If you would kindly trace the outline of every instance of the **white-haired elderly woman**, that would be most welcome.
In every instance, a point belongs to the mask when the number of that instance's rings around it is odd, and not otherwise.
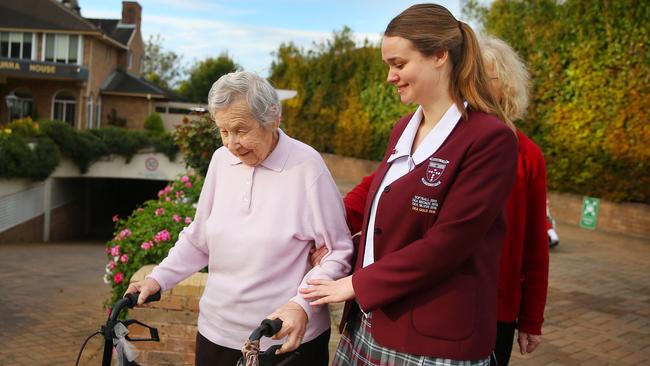
[[[283,342],[279,354],[299,349],[301,356],[290,365],[327,365],[330,321],[327,306],[313,307],[298,294],[298,288],[306,286],[307,279],[318,278],[336,279],[348,274],[353,250],[340,193],[320,155],[312,148],[288,136],[280,129],[281,107],[276,90],[264,79],[250,72],[242,71],[223,75],[211,88],[208,99],[209,110],[220,132],[224,146],[214,151],[198,204],[195,219],[179,236],[178,240],[167,256],[145,280],[131,284],[126,292],[141,291],[140,301],[159,290],[167,290],[204,267],[208,267],[208,280],[201,298],[196,346],[196,365],[235,365],[242,354],[240,350],[246,339],[264,318],[281,318],[284,325],[274,339],[262,339],[261,349]],[[332,253],[313,269],[309,261],[309,252],[313,244],[326,246]]]
[[[497,338],[494,355],[497,363],[492,360],[491,365],[507,366],[511,355],[515,330],[519,330],[517,338],[521,355],[534,351],[541,341],[541,331],[547,294],[549,262],[549,249],[546,228],[546,177],[545,162],[540,148],[517,128],[518,144],[518,172],[515,183],[506,203],[507,228],[501,256],[499,280]],[[514,122],[524,117],[528,104],[529,75],[524,64],[514,50],[502,40],[490,37],[483,37],[479,42],[488,75],[491,80],[493,89],[507,118]]]

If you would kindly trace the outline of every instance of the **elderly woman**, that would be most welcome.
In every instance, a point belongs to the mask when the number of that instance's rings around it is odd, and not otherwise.
[[[507,366],[511,355],[515,330],[518,330],[517,340],[521,355],[533,352],[540,343],[544,312],[547,295],[549,264],[549,249],[547,236],[546,209],[546,176],[545,161],[540,148],[521,131],[517,128],[518,144],[518,171],[514,186],[506,202],[507,231],[501,251],[501,257],[498,290],[498,308],[497,339],[494,353],[496,360],[492,360],[491,365]],[[502,40],[490,37],[484,37],[479,42],[488,75],[495,93],[508,119],[514,122],[524,117],[528,104],[529,75],[524,64],[514,50]]]
[[[327,307],[311,307],[298,293],[298,288],[306,286],[306,280],[316,278],[337,279],[348,273],[353,249],[344,215],[344,209],[339,192],[320,155],[312,148],[288,136],[280,129],[281,109],[277,92],[266,80],[248,72],[236,72],[225,75],[215,82],[209,93],[209,109],[224,143],[213,155],[198,204],[194,222],[181,233],[177,242],[168,255],[145,280],[132,284],[126,292],[141,291],[139,302],[159,290],[167,290],[202,268],[208,265],[208,279],[200,304],[196,350],[196,365],[235,365],[242,354],[240,350],[251,331],[266,317],[283,319],[283,327],[273,340],[262,340],[262,350],[286,337],[279,354],[299,349],[301,356],[292,365],[327,365],[330,321]],[[308,260],[310,247],[326,245],[331,254],[324,258],[320,265],[312,268]]]

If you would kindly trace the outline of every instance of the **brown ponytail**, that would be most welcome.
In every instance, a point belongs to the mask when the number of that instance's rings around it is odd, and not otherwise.
[[[479,47],[476,35],[470,26],[465,23],[456,20],[452,14],[445,8],[436,4],[418,4],[410,7],[391,20],[386,29],[384,36],[397,36],[409,40],[419,52],[426,56],[432,56],[442,51],[448,51],[450,60],[452,64],[452,72],[450,86],[450,93],[454,102],[463,113],[463,117],[467,119],[467,113],[462,102],[467,101],[470,107],[475,110],[495,115],[505,123],[514,131],[514,124],[506,116],[492,92]]]

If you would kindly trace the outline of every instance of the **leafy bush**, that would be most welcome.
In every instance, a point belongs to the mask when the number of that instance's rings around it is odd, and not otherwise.
[[[28,118],[14,121],[0,131],[0,177],[7,178],[25,177],[35,180],[45,180],[58,165],[61,155],[65,156],[73,160],[82,174],[87,172],[90,165],[101,157],[111,154],[115,154],[125,157],[127,164],[140,149],[152,147],[157,151],[163,153],[171,160],[175,160],[178,149],[171,134],[153,133],[149,131],[128,130],[112,126],[103,128],[77,131],[64,121],[46,121],[39,123],[33,122]],[[33,143],[33,151],[28,147],[28,142]]]
[[[125,220],[114,216],[115,227],[114,238],[106,243],[107,260],[105,282],[112,286],[112,295],[108,305],[112,305],[122,297],[133,274],[144,265],[151,264],[157,264],[165,258],[169,250],[176,241],[181,230],[193,220],[195,212],[195,205],[198,200],[203,181],[199,175],[190,172],[171,183],[158,193],[158,199],[146,201]]]
[[[202,175],[206,174],[213,152],[222,145],[221,137],[208,114],[203,115],[191,120],[186,117],[183,118],[182,124],[176,126],[176,130],[174,135],[174,139],[184,156],[186,166],[193,168]]]
[[[489,32],[509,42],[527,62],[533,83],[532,98],[527,119],[518,126],[535,140],[546,154],[549,189],[605,198],[610,200],[650,203],[650,143],[648,83],[650,79],[650,53],[648,49],[649,28],[645,26],[650,12],[650,2],[565,0],[515,1],[498,0],[485,7],[472,0],[467,9]]]
[[[155,112],[146,117],[146,118],[144,122],[144,129],[155,133],[164,133],[165,131],[163,122],[162,118],[159,114]]]

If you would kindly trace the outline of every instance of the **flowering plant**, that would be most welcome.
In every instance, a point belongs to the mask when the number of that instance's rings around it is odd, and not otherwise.
[[[111,306],[122,297],[128,286],[129,281],[133,274],[144,265],[151,264],[157,264],[165,258],[169,250],[174,244],[183,228],[191,223],[194,217],[195,209],[203,182],[200,176],[191,171],[174,181],[158,192],[158,199],[146,201],[127,218],[123,219],[115,215],[113,219],[115,226],[114,236],[106,245],[106,251],[108,259],[104,281],[112,286],[112,295],[107,305]]]

